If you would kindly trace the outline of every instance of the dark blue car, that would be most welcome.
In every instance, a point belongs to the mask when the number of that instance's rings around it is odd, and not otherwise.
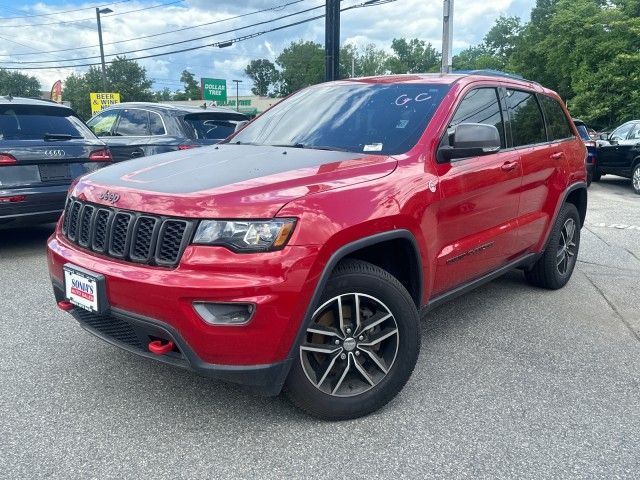
[[[597,161],[597,152],[596,143],[589,135],[587,125],[581,120],[577,119],[573,119],[579,134],[587,149],[586,167],[587,171],[587,184],[590,185],[593,180],[593,176]]]
[[[53,102],[23,98],[0,97],[0,227],[8,225],[43,223],[57,220],[63,210],[67,191],[73,180],[79,176],[97,169],[112,162],[111,154],[105,144],[99,140],[70,108]]]

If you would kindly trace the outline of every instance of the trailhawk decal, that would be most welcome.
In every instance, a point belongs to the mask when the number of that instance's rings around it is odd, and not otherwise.
[[[449,264],[457,262],[465,258],[482,252],[494,246],[494,242],[488,242],[465,252],[449,259],[446,262],[446,264]]]

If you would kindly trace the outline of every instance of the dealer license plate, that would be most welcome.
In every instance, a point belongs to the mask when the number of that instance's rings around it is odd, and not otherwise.
[[[99,312],[102,306],[99,304],[101,296],[99,290],[101,287],[101,275],[93,274],[83,269],[69,265],[64,265],[65,285],[65,296],[71,303],[77,306],[93,312]]]

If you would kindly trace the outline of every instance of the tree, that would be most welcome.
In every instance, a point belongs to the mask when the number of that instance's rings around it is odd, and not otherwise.
[[[500,16],[495,22],[493,26],[487,33],[484,38],[483,45],[489,53],[505,60],[509,58],[518,46],[519,39],[523,28],[519,17],[514,16],[510,17]]]
[[[170,101],[174,99],[174,95],[170,88],[166,87],[165,86],[162,90],[156,91],[154,93],[154,100],[158,102],[165,101]]]
[[[479,44],[481,45],[469,47],[453,57],[453,70],[471,70],[484,69],[503,70],[505,66],[505,61],[492,53],[487,48],[484,44]]]
[[[277,82],[279,75],[275,65],[267,59],[257,59],[250,62],[245,69],[245,74],[252,80],[254,85],[251,90],[254,95],[264,96],[268,96]]]
[[[129,60],[124,57],[117,57],[114,61],[106,66],[107,91],[120,93],[121,102],[138,101],[150,101],[154,100],[154,94],[151,90],[152,82],[146,75],[146,69],[142,67],[134,60]],[[86,120],[91,116],[89,93],[94,92],[103,92],[101,69],[92,66],[85,74],[71,74],[64,82],[63,98],[70,101],[72,106],[80,116]]]
[[[324,74],[325,58],[323,46],[317,43],[309,41],[292,42],[276,59],[276,63],[281,69],[278,93],[283,96],[287,95],[307,86],[319,83],[324,80]]]
[[[439,67],[441,55],[431,44],[419,39],[415,38],[408,41],[404,38],[398,39],[394,38],[392,42],[391,47],[394,53],[387,61],[387,68],[392,73],[423,73],[437,71]]]
[[[184,90],[180,92],[176,92],[175,100],[200,100],[202,96],[200,85],[195,79],[194,74],[185,69],[182,71],[180,79],[184,86]]]
[[[0,95],[7,95],[40,98],[40,84],[36,77],[26,75],[16,71],[11,71],[0,68]]]

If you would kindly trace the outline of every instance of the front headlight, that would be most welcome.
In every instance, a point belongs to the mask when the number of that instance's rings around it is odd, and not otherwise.
[[[193,243],[198,244],[227,246],[233,250],[243,252],[256,252],[276,250],[285,246],[295,226],[295,219],[273,219],[264,221],[222,220],[204,220],[200,221],[194,237]]]

